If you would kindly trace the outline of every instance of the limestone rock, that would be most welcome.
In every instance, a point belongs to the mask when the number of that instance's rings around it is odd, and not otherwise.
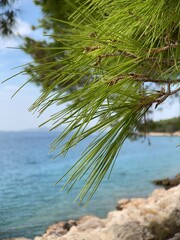
[[[123,206],[121,211],[113,211],[109,213],[106,219],[100,219],[96,217],[85,217],[80,219],[79,224],[77,220],[77,226],[73,226],[69,231],[69,232],[62,237],[61,240],[81,240],[79,239],[88,240],[92,239],[95,240],[130,240],[128,239],[134,240],[138,239],[149,240],[151,239],[156,240],[160,240],[167,239],[177,233],[180,226],[180,184],[179,186],[172,188],[168,190],[161,189],[155,190],[151,196],[146,199],[140,198],[128,200],[120,201]]]
[[[173,238],[167,239],[170,240],[180,240],[180,233],[176,233],[178,234],[175,234]]]
[[[119,240],[145,240],[143,239],[149,240],[153,240],[154,238],[154,237],[149,231],[146,227],[142,226],[139,222],[129,222],[122,225],[113,225],[111,231],[113,231],[114,238],[112,239]]]
[[[132,201],[129,199],[122,199],[120,200],[119,200],[116,206],[116,210],[120,210],[120,211],[124,209],[128,204],[129,203]]]
[[[84,231],[88,229],[88,230],[91,229],[103,228],[105,225],[104,220],[99,218],[95,216],[86,216],[81,218],[79,219],[81,220],[77,221],[77,229],[81,231]]]
[[[44,239],[56,239],[62,236],[68,232],[71,228],[72,226],[76,226],[77,224],[77,222],[73,220],[70,220],[66,222],[59,222],[52,225],[48,227],[48,228],[43,236]],[[35,240],[41,240],[37,238],[36,238]]]

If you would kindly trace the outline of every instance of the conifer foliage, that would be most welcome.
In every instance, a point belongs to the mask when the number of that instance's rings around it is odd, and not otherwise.
[[[69,171],[62,177],[67,180],[63,187],[69,192],[78,181],[84,182],[84,186],[76,198],[78,202],[86,204],[92,197],[106,174],[110,173],[124,141],[135,131],[138,124],[143,121],[145,115],[150,108],[156,108],[169,97],[180,92],[180,80],[179,76],[180,64],[180,0],[161,0],[157,1],[151,0],[94,0],[86,1],[86,4],[78,4],[79,1],[66,1],[75,9],[68,22],[55,20],[64,26],[61,34],[56,34],[53,38],[62,45],[53,49],[56,60],[39,65],[33,65],[31,71],[44,77],[44,81],[51,83],[32,106],[31,110],[37,109],[41,115],[50,105],[62,105],[63,109],[56,112],[49,120],[53,125],[53,130],[65,123],[66,127],[52,145],[52,149],[59,149],[61,155],[65,155],[68,150],[93,133],[98,132],[99,134],[83,153],[81,157]],[[91,120],[97,120],[96,124],[91,124]]]
[[[15,0],[0,0],[0,32],[1,36],[5,36],[10,35],[13,33],[13,30],[12,30],[15,24],[16,11],[13,7],[13,2],[14,4]]]

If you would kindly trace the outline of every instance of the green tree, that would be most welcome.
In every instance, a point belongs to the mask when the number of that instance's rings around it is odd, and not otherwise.
[[[177,131],[180,131],[180,117],[176,118],[173,118],[165,120],[156,121],[152,121],[152,120],[147,121],[146,132],[161,132],[172,133],[172,134]],[[144,126],[142,125],[141,124],[138,128],[139,131],[143,132],[144,130]]]
[[[77,197],[77,201],[86,203],[90,200],[107,172],[110,174],[116,158],[124,142],[136,129],[140,122],[144,121],[147,112],[152,108],[156,108],[168,98],[179,93],[180,89],[180,80],[179,76],[180,64],[180,23],[179,19],[180,13],[180,4],[179,0],[172,1],[168,0],[140,0],[136,1],[128,0],[96,0],[88,1],[78,7],[68,0],[69,5],[76,11],[72,14],[69,22],[55,21],[60,26],[61,32],[55,31],[51,36],[54,41],[52,47],[48,44],[47,54],[51,51],[53,57],[51,61],[41,60],[41,64],[34,63],[29,69],[33,80],[43,75],[44,89],[42,94],[32,106],[31,110],[38,109],[41,115],[50,105],[64,106],[62,110],[57,107],[57,111],[49,120],[53,125],[52,130],[66,123],[66,128],[52,144],[52,149],[60,149],[60,154],[65,155],[69,149],[97,131],[99,134],[87,148],[75,165],[62,177],[68,179],[63,188],[69,192],[78,181],[84,181],[85,185]],[[97,124],[91,125],[92,120],[96,120]],[[66,143],[60,146],[65,141]]]
[[[35,71],[34,66],[41,66],[41,64],[45,64],[51,62],[59,62],[58,59],[63,57],[63,52],[59,53],[59,48],[61,48],[63,44],[59,41],[56,41],[56,36],[67,34],[66,28],[69,27],[62,21],[67,21],[69,16],[74,12],[74,8],[67,4],[66,0],[41,0],[43,1],[34,0],[34,3],[41,8],[43,14],[43,18],[39,19],[39,25],[31,27],[35,30],[40,28],[44,30],[44,34],[48,36],[42,41],[39,41],[35,39],[28,37],[24,37],[24,43],[21,47],[21,49],[32,57],[34,62],[30,64],[26,68],[26,72],[32,77],[32,81],[41,86],[45,89],[52,84],[54,80],[50,80],[46,81],[45,76],[47,72],[40,71]],[[52,65],[49,71],[55,71],[60,68],[58,63],[55,67]],[[59,82],[59,86],[56,86],[56,88],[63,87]],[[61,22],[57,21],[57,19],[61,19]],[[83,1],[78,2],[84,2]]]
[[[13,8],[13,2],[14,4],[15,0],[0,0],[0,35],[3,36],[7,36],[13,34],[13,28],[15,24],[15,20],[17,12],[18,11]]]

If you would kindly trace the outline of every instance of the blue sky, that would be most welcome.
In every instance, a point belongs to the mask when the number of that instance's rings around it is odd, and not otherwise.
[[[35,116],[27,110],[40,94],[40,88],[32,84],[29,84],[22,89],[15,97],[11,99],[11,97],[16,90],[27,80],[27,76],[20,75],[0,85],[0,112],[1,116],[0,121],[0,130],[7,131],[16,131],[28,129],[37,129],[40,124],[48,118],[52,111],[50,111],[41,118],[37,118],[37,113]],[[30,62],[32,59],[19,49],[13,49],[18,47],[21,43],[21,39],[17,36],[9,38],[0,38],[0,82],[13,75],[19,72],[21,68],[13,69],[14,68]],[[15,31],[15,35],[19,34],[23,36],[32,36],[37,39],[43,39],[43,34],[41,30],[35,31],[31,31],[31,25],[36,25],[39,19],[42,15],[39,7],[35,6],[32,0],[20,0],[16,2],[16,8],[20,9],[17,20],[17,25]]]
[[[37,129],[39,125],[49,117],[55,110],[55,109],[48,110],[41,118],[37,118],[36,114],[34,115],[27,110],[40,94],[40,88],[32,84],[29,84],[25,87],[12,99],[10,98],[16,90],[27,80],[27,76],[18,76],[0,85],[0,130],[7,131],[16,131],[30,129]],[[31,58],[19,49],[12,49],[13,47],[17,48],[21,44],[21,40],[17,36],[6,39],[0,38],[0,82],[18,72],[21,69],[12,69],[23,64],[25,64],[31,61]],[[16,7],[20,9],[17,21],[17,26],[15,32],[16,35],[20,34],[23,36],[32,36],[37,39],[41,39],[44,37],[41,30],[35,31],[31,31],[31,25],[36,25],[39,19],[42,15],[39,7],[38,7],[33,4],[33,0],[20,0],[16,2]],[[180,109],[178,101],[170,105],[168,101],[163,107],[164,111],[157,111],[153,113],[153,117],[155,120],[167,118],[180,115]]]

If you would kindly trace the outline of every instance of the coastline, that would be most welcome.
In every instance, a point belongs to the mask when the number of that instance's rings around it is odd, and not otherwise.
[[[148,136],[160,136],[158,137],[165,136],[179,136],[180,138],[180,131],[176,131],[176,132],[171,133],[173,132],[169,133],[171,132],[149,132],[145,134]]]
[[[70,220],[66,222],[59,222],[49,226],[45,233],[41,236],[34,237],[34,240],[106,240],[164,240],[162,239],[175,240],[180,239],[180,221],[179,223],[180,215],[180,185],[179,185],[168,190],[162,189],[163,188],[157,189],[147,198],[143,198],[121,199],[117,205],[116,210],[109,212],[106,218],[103,219],[95,216],[85,216],[77,220]],[[13,240],[28,240],[24,238],[13,238]]]

